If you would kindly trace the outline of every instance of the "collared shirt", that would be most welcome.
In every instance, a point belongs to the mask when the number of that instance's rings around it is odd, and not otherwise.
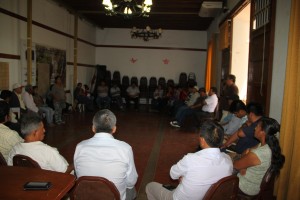
[[[77,145],[74,156],[74,164],[75,170],[77,177],[86,176],[96,176],[103,177],[113,182],[119,191],[122,200],[125,200],[126,196],[126,188],[133,188],[137,180],[138,175],[137,174],[134,162],[132,149],[131,146],[124,142],[114,139],[112,135],[108,133],[97,133],[91,138],[87,140],[81,142]]]
[[[16,144],[24,141],[19,135],[17,132],[10,129],[6,126],[4,124],[0,124],[0,151],[5,159],[7,161],[9,153],[11,150]]]
[[[38,112],[38,108],[35,103],[33,99],[33,96],[27,92],[23,92],[25,93],[22,93],[22,95],[24,103],[27,108],[28,109],[32,111],[37,113]]]
[[[202,111],[206,112],[213,113],[218,103],[218,98],[216,94],[212,94],[214,95],[208,96],[205,100],[206,104],[202,107]]]
[[[193,93],[192,93],[189,99],[186,103],[187,106],[191,106],[195,104],[197,100],[200,96],[201,95],[197,92]]]
[[[18,98],[20,104],[20,108],[24,109],[25,110],[26,109],[25,104],[22,97],[22,94],[15,93]]]
[[[245,116],[241,118],[237,117],[234,114],[231,119],[227,124],[223,126],[225,134],[231,135],[235,133],[247,120],[247,116]]]
[[[121,92],[119,87],[111,87],[110,89],[110,93],[112,97],[116,97],[121,95]]]
[[[137,87],[135,87],[129,86],[126,91],[128,95],[133,96],[138,96],[140,92],[139,88]]]
[[[27,156],[31,158],[37,162],[40,166],[42,169],[60,172],[66,172],[66,171],[68,167],[68,163],[63,156],[60,155],[57,149],[50,146],[40,141],[36,141],[36,142],[23,143],[19,143],[16,145],[14,147],[10,152],[8,158],[8,165],[12,166],[13,164],[13,157],[17,154],[19,154]]]
[[[173,200],[201,200],[204,196],[211,185],[215,183],[222,178],[231,175],[233,170],[233,166],[231,158],[227,155],[225,153],[221,153],[219,148],[207,148],[202,150],[195,153],[190,153],[183,157],[177,164],[173,165],[170,171],[170,175],[172,179],[178,179],[182,176],[182,180],[176,189],[173,195]]]

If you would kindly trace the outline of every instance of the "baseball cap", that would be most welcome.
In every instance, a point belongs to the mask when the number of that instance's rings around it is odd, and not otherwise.
[[[13,84],[13,89],[19,88],[24,86],[20,85],[22,84],[17,83]]]
[[[198,86],[194,86],[194,90],[195,88],[198,92],[199,89]]]

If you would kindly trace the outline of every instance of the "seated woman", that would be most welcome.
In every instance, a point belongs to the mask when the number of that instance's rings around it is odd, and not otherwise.
[[[274,119],[265,117],[262,117],[257,125],[255,129],[255,136],[260,142],[257,147],[250,149],[246,150],[243,155],[241,159],[234,161],[234,168],[239,171],[238,175],[239,179],[239,185],[240,193],[252,196],[258,194],[260,190],[260,185],[265,174],[270,167],[272,171],[277,176],[284,163],[285,157],[281,153],[281,149],[279,145],[279,142],[275,134],[280,130],[280,126],[278,122]]]

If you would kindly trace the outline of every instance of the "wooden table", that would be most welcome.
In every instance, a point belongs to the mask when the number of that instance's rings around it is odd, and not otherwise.
[[[52,200],[56,199],[60,199],[72,188],[75,183],[75,177],[74,175],[57,172],[33,168],[19,167],[15,167],[10,166],[6,167],[0,167],[0,199],[6,200],[13,199],[31,200],[40,199],[42,200],[47,199]],[[27,182],[31,182],[29,181],[34,181],[51,182],[52,186],[49,190],[29,191],[23,191],[23,185]]]

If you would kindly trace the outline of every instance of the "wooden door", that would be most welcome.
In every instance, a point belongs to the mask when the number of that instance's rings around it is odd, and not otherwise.
[[[274,42],[275,15],[275,0],[251,0],[251,26],[250,33],[249,56],[248,75],[247,100],[248,102],[253,101],[260,103],[264,106],[266,115],[269,115],[270,100],[272,77],[272,66]]]

